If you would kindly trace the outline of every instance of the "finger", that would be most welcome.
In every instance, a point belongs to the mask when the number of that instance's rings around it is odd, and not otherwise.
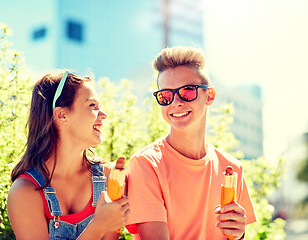
[[[219,228],[222,229],[230,229],[239,230],[243,230],[245,229],[245,225],[242,223],[231,221],[221,221],[223,222],[219,222],[215,225]]]
[[[124,212],[130,208],[130,207],[129,203],[126,203],[126,204],[122,206],[122,208]]]
[[[99,197],[97,202],[100,203],[106,203],[107,202],[106,199],[106,194],[108,197],[108,194],[104,191],[102,191]]]
[[[124,196],[120,199],[113,202],[115,202],[123,206],[124,205],[128,203],[128,198],[125,196]]]
[[[221,213],[232,212],[232,211],[242,215],[245,215],[245,210],[242,206],[237,203],[232,203],[228,204],[221,208],[220,211]]]
[[[224,228],[226,229],[220,229],[223,234],[224,232],[224,234],[232,236],[236,238],[237,239],[242,236],[244,232],[243,230],[230,229]]]
[[[218,214],[220,214],[221,206],[222,205],[217,205],[215,209],[215,213]]]
[[[244,216],[238,213],[234,212],[226,212],[228,213],[224,213],[220,214],[217,218],[217,221],[233,221],[242,223],[246,223],[246,218],[245,214]]]
[[[127,209],[124,214],[125,216],[125,221],[126,221],[130,212],[130,209]]]
[[[217,226],[221,231],[222,233],[236,237],[240,237],[244,234],[245,230],[245,225],[236,223],[237,222],[220,222],[216,224],[216,228]]]

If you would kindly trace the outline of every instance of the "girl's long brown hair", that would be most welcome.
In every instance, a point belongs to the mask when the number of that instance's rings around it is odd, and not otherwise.
[[[24,154],[21,159],[13,169],[11,175],[11,182],[15,181],[18,177],[32,167],[36,167],[44,176],[46,183],[42,188],[43,188],[49,185],[52,177],[53,171],[50,173],[47,168],[45,163],[57,149],[57,143],[59,139],[57,127],[53,122],[52,102],[57,88],[64,73],[65,72],[59,72],[57,73],[51,73],[46,75],[36,83],[33,89],[29,116],[27,124],[28,130],[28,136]],[[69,73],[68,75],[60,97],[56,100],[56,107],[64,107],[71,109],[75,99],[77,91],[85,82],[94,81],[87,77],[82,78]],[[85,149],[84,158],[89,169],[88,161]],[[54,170],[56,162],[55,160],[53,170]]]

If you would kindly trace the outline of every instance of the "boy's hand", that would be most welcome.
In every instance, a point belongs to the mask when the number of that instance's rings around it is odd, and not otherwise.
[[[217,218],[218,223],[216,225],[221,231],[223,233],[235,237],[235,239],[240,239],[243,235],[245,231],[246,220],[245,209],[237,203],[230,203],[221,208],[220,204],[215,208],[215,213],[220,215]]]

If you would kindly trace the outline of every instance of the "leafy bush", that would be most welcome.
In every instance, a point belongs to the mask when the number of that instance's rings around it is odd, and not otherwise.
[[[285,221],[279,218],[278,218],[273,221],[274,207],[270,204],[266,198],[270,196],[272,192],[280,186],[281,180],[285,170],[283,167],[284,160],[279,158],[278,165],[274,164],[262,157],[255,160],[244,160],[242,152],[233,152],[233,150],[239,142],[230,131],[230,125],[233,121],[233,104],[222,104],[219,108],[211,109],[212,116],[210,117],[208,122],[209,126],[209,133],[208,140],[216,145],[215,146],[235,156],[241,160],[243,164],[245,177],[259,222],[248,225],[246,228],[245,240],[256,240],[271,239],[280,240],[285,239],[286,236],[284,232]]]
[[[8,192],[10,185],[10,173],[12,169],[13,165],[14,164],[5,164],[4,162],[0,161],[0,222],[1,220],[0,229],[0,239],[15,239],[8,217],[6,209],[6,201]]]
[[[285,221],[280,218],[273,220],[274,211],[274,207],[269,203],[266,197],[270,196],[272,192],[280,186],[280,179],[284,172],[283,164],[284,162],[282,158],[279,161],[277,165],[271,163],[263,157],[261,157],[256,160],[246,160],[242,161],[244,166],[245,176],[255,208],[258,219],[258,222],[247,226],[246,231],[246,235],[245,239],[250,240],[257,240],[270,239],[281,240],[285,239],[286,235],[284,231]]]
[[[7,37],[10,33],[8,27],[0,23],[0,134],[1,138],[0,145],[0,195],[1,199],[0,212],[0,239],[13,239],[14,237],[7,215],[6,204],[7,195],[10,184],[10,174],[13,163],[19,156],[26,141],[24,128],[26,120],[30,91],[25,80],[20,76],[23,68],[23,55],[15,50],[11,49],[11,45],[7,39]]]

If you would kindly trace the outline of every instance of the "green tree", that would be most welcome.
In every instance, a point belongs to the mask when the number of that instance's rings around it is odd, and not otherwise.
[[[273,191],[279,187],[281,183],[281,178],[285,171],[283,167],[284,160],[280,158],[277,165],[260,156],[257,160],[247,160],[243,159],[243,153],[234,150],[239,143],[230,130],[230,125],[233,121],[233,114],[234,112],[232,103],[225,103],[217,108],[211,108],[208,123],[209,126],[208,137],[209,142],[214,143],[215,147],[230,153],[240,159],[244,167],[244,173],[257,216],[258,222],[247,226],[245,238],[247,240],[259,240],[268,239],[283,240],[286,236],[284,232],[285,221],[279,218],[273,221],[274,207],[268,202],[267,197],[269,197]]]
[[[0,23],[0,134],[1,138],[0,145],[0,208],[0,239],[13,239],[13,233],[7,216],[6,205],[7,194],[10,184],[10,170],[11,172],[13,162],[18,159],[23,147],[25,144],[25,130],[24,126],[26,121],[27,109],[27,102],[29,102],[29,89],[27,86],[27,81],[21,76],[24,63],[22,54],[11,48],[11,43],[6,39],[10,33],[10,31],[6,25]]]
[[[305,157],[300,161],[299,162],[297,166],[297,179],[302,182],[307,183],[308,183],[308,133],[305,133],[303,137],[305,142],[306,150],[305,148],[306,152]]]
[[[255,240],[272,239],[279,240],[285,239],[284,227],[285,221],[279,218],[273,221],[274,207],[268,202],[267,197],[269,197],[273,191],[279,187],[281,182],[281,178],[284,174],[283,159],[279,159],[278,164],[274,164],[261,156],[255,160],[247,160],[243,159],[243,153],[234,150],[239,143],[230,130],[230,125],[233,121],[233,114],[234,112],[232,103],[224,103],[219,108],[210,108],[210,116],[208,122],[208,140],[218,148],[230,153],[240,159],[243,163],[245,176],[252,200],[257,214],[258,222],[247,226],[245,238],[247,240]]]
[[[308,133],[307,133],[305,134],[304,135],[304,139],[306,148],[306,152],[304,156],[298,163],[296,167],[297,167],[297,171],[296,176],[297,178],[300,182],[308,184]],[[305,218],[307,216],[308,212],[308,195],[307,193],[305,197],[303,200],[296,204],[296,210],[293,214],[297,217]]]
[[[114,161],[119,157],[124,157],[127,161],[133,153],[144,146],[148,142],[148,135],[143,133],[146,131],[144,123],[145,119],[145,111],[141,108],[137,106],[137,98],[131,92],[131,88],[132,82],[125,79],[122,80],[120,85],[118,87],[107,78],[100,78],[97,83],[102,108],[108,115],[107,119],[103,122],[103,127],[104,139],[102,144],[96,148],[97,154],[109,161]]]
[[[239,142],[231,131],[230,126],[233,122],[233,116],[234,112],[233,103],[222,103],[220,107],[214,108],[210,108],[209,117],[207,121],[208,127],[207,140],[219,149],[229,153],[233,156],[239,159],[243,158],[243,153],[239,151],[235,151],[234,149],[239,143]]]
[[[273,191],[279,187],[281,182],[281,177],[285,171],[284,167],[284,162],[283,158],[279,158],[278,164],[274,164],[270,162],[263,157],[259,157],[258,159],[254,160],[242,160],[243,163],[245,175],[252,199],[254,203],[256,213],[258,218],[258,222],[247,226],[245,239],[250,240],[257,240],[270,239],[281,240],[285,239],[286,235],[284,231],[285,221],[279,218],[273,220],[274,211],[274,207],[268,202],[267,197],[269,197]]]

